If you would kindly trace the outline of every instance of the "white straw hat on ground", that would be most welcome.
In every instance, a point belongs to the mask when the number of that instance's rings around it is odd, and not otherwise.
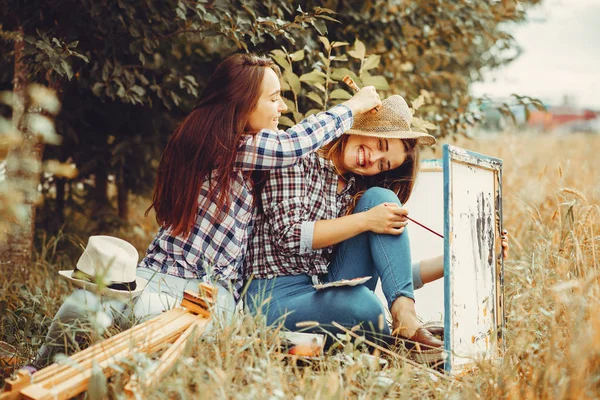
[[[103,281],[105,286],[102,293],[110,296],[125,299],[139,297],[148,281],[135,275],[139,257],[136,248],[125,240],[110,236],[91,236],[85,249],[79,260],[75,269],[59,271],[60,276],[79,286],[91,291],[98,291],[97,282]]]
[[[417,139],[418,144],[427,145],[432,145],[436,143],[435,137],[426,133],[411,131],[412,113],[403,97],[398,95],[393,95],[383,100],[381,109],[375,113],[365,113],[356,116],[352,128],[346,132],[348,134],[392,139],[396,138],[403,139]]]

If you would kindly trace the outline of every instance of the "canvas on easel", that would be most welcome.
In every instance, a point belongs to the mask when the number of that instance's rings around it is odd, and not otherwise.
[[[445,370],[454,375],[469,370],[481,359],[493,360],[501,357],[504,351],[502,337],[505,319],[504,310],[503,262],[501,247],[502,217],[502,160],[448,145],[443,145],[444,196],[444,305],[445,347],[447,354]]]
[[[419,172],[411,197],[404,206],[409,210],[410,217],[433,230],[444,234],[444,239],[411,222],[408,227],[412,260],[420,260],[444,254],[444,279],[431,282],[415,292],[415,305],[418,315],[424,322],[443,321],[445,331],[446,371],[454,375],[471,369],[477,359],[497,359],[503,352],[502,335],[505,317],[503,307],[503,261],[501,257],[500,233],[502,229],[502,161],[453,146],[443,145],[444,159],[421,160]],[[376,292],[383,304],[387,304],[379,283]]]

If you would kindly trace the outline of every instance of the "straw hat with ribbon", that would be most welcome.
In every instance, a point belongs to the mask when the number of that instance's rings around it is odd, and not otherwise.
[[[382,101],[382,108],[376,113],[366,113],[355,116],[353,127],[345,133],[347,134],[367,136],[382,138],[417,139],[418,144],[427,145],[432,145],[436,143],[436,139],[427,133],[411,131],[412,113],[404,98],[399,95],[393,95]]]
[[[91,236],[85,249],[74,270],[67,270],[59,271],[60,276],[83,288],[94,291],[98,289],[97,282],[102,280],[106,286],[102,293],[111,297],[124,298],[134,298],[140,295],[148,282],[144,279],[135,275],[139,257],[136,248],[125,240],[110,236]]]

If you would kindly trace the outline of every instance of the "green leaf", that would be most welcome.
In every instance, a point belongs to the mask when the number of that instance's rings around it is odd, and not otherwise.
[[[336,89],[332,91],[329,96],[330,99],[337,99],[346,100],[351,98],[352,96],[346,91],[342,89]]]
[[[354,72],[347,68],[342,67],[340,68],[332,68],[330,71],[330,76],[333,80],[340,81],[345,77],[343,76],[349,75],[352,79],[356,81],[357,76]]]
[[[420,95],[419,97],[411,102],[412,106],[412,108],[416,110],[421,107],[424,103],[424,95]]]
[[[135,85],[131,87],[130,90],[140,96],[144,96],[146,92],[145,89],[140,86],[136,85]]]
[[[322,112],[322,110],[318,109],[310,109],[305,115],[305,117],[307,117],[311,115],[316,114],[320,112]]]
[[[348,54],[353,57],[360,60],[364,59],[364,58],[366,54],[366,48],[363,42],[362,42],[358,39],[356,39],[353,50],[348,50]]]
[[[285,116],[280,116],[279,119],[279,124],[290,127],[294,126],[295,124],[291,119]]]
[[[316,6],[318,7],[315,7],[315,12],[318,14],[326,13],[327,14],[334,14],[336,13],[332,10],[328,8],[320,7]]]
[[[377,68],[379,65],[381,57],[380,55],[369,55],[364,61],[362,69],[365,71],[367,71],[371,69]]]
[[[436,129],[436,125],[430,122],[414,116],[412,122],[415,128],[417,128],[425,130],[432,130]]]
[[[324,35],[327,34],[327,28],[325,22],[322,20],[315,20],[311,21],[311,23],[315,28],[320,35]]]
[[[385,77],[381,76],[366,76],[362,78],[362,82],[364,86],[373,86],[378,90],[389,90],[390,88]]]
[[[334,48],[350,45],[349,44],[348,42],[339,42],[335,41],[331,43],[333,49]]]
[[[340,23],[340,21],[331,17],[327,15],[316,15],[317,18],[319,18],[327,20],[338,23]]]
[[[73,76],[73,72],[72,68],[70,64],[64,60],[61,61],[61,66],[66,74],[69,80],[71,80]]]
[[[288,109],[287,113],[288,112],[291,112],[296,111],[295,103],[289,99],[284,97],[282,98]]]
[[[317,83],[324,84],[326,80],[326,76],[324,73],[315,70],[308,73],[304,74],[300,76],[300,81],[302,82],[313,83]]]
[[[285,58],[287,54],[283,51],[279,49],[275,49],[271,51],[271,55],[281,56],[281,57]]]
[[[85,61],[87,63],[89,63],[89,59],[84,55],[76,52],[71,52],[71,55],[81,59]]]
[[[318,38],[324,46],[327,51],[328,51],[332,48],[331,47],[329,40],[326,38],[328,37],[320,36]]]
[[[304,59],[304,50],[302,49],[295,52],[290,55],[291,60],[295,62],[300,61]]]
[[[104,84],[100,82],[97,82],[93,85],[92,90],[93,94],[99,97],[100,96],[104,93],[105,86]]]
[[[303,116],[300,112],[296,111],[295,111],[292,113],[294,117],[295,123],[300,123],[304,117]]]
[[[271,56],[277,63],[279,65],[285,70],[290,70],[292,69],[291,65],[285,57],[278,55],[276,55],[272,54]]]
[[[323,101],[320,96],[316,93],[314,92],[310,92],[305,96],[319,104],[321,106],[323,106]]]
[[[324,88],[323,84],[319,83],[313,83],[312,86],[320,90],[321,90],[321,92],[325,93],[326,91],[325,86]]]
[[[320,53],[319,52],[319,57],[320,57],[323,63],[326,67],[327,69],[330,65],[330,61],[331,62],[324,54]]]
[[[283,74],[283,78],[287,81],[290,86],[291,90],[297,95],[299,95],[301,91],[301,83],[297,75],[289,70],[285,70]]]

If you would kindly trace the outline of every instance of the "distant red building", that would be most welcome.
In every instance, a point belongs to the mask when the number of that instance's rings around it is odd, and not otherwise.
[[[527,125],[548,131],[553,130],[562,125],[570,123],[574,121],[591,121],[600,118],[598,113],[594,111],[586,109],[579,109],[569,106],[559,106],[555,107],[549,107],[547,111],[532,111]]]

